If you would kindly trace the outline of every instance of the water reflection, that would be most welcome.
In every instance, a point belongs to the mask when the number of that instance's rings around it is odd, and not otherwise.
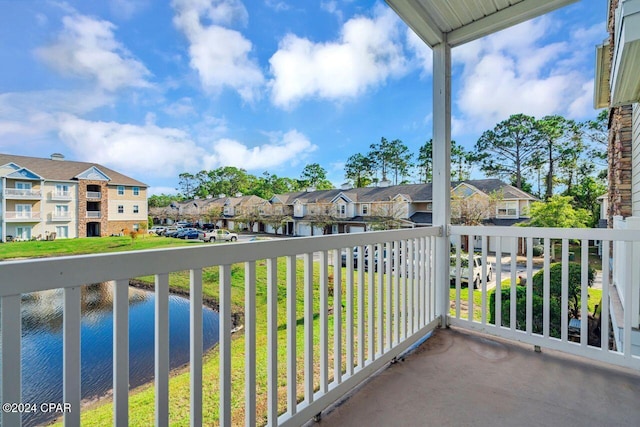
[[[21,307],[22,315],[22,365],[23,402],[39,403],[46,402],[62,402],[62,356],[63,290],[52,290],[23,295]],[[83,400],[99,397],[110,392],[112,385],[113,287],[110,283],[82,286],[81,295],[82,312],[81,335],[81,360],[82,394]],[[129,287],[130,385],[135,387],[153,380],[154,370],[154,311],[155,295],[151,292]],[[170,364],[173,369],[189,362],[189,301],[185,298],[170,295],[169,308]],[[218,341],[218,315],[206,307],[203,311],[204,339],[205,350],[211,347]],[[23,419],[24,425],[35,425],[48,420],[40,414],[24,414]]]

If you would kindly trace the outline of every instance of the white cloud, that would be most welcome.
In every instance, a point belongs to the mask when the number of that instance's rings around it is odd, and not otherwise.
[[[132,176],[148,175],[173,177],[182,172],[197,169],[200,156],[204,154],[184,131],[173,128],[162,128],[150,123],[141,126],[111,122],[93,122],[70,115],[61,115],[59,123],[59,138],[74,152],[76,159],[100,163]]]
[[[239,32],[221,25],[246,24],[248,17],[247,12],[241,2],[234,0],[173,0],[173,6],[176,12],[174,23],[186,36],[190,44],[189,49],[191,67],[198,72],[201,83],[206,90],[217,92],[226,87],[236,90],[245,101],[253,101],[259,97],[259,89],[264,85],[264,77],[256,61],[249,57],[253,47],[252,43]]]
[[[337,100],[356,97],[371,88],[383,84],[389,77],[402,75],[406,70],[406,62],[399,36],[399,21],[396,15],[389,9],[376,8],[375,18],[359,17],[352,18],[344,24],[339,38],[336,42],[316,43],[289,33],[281,40],[278,51],[271,57],[270,62],[273,79],[270,83],[272,88],[272,101],[275,105],[287,109],[303,99],[315,97],[331,100]]]
[[[79,77],[95,81],[99,88],[109,91],[115,91],[124,87],[146,87],[151,86],[146,79],[150,74],[146,67],[132,56],[128,50],[114,38],[115,27],[112,23],[80,15],[63,17],[63,29],[55,43],[36,50],[36,55],[53,68],[64,75]]]
[[[206,168],[210,169],[224,165],[240,167],[249,170],[262,170],[288,164],[294,165],[318,148],[304,135],[296,130],[292,130],[283,134],[272,134],[270,143],[251,147],[231,139],[221,139],[213,143],[212,148],[213,153],[205,161]]]
[[[278,0],[266,0],[266,3],[265,1],[266,6],[273,9],[278,12],[288,10],[290,9],[290,7],[286,2]]]
[[[588,35],[592,40],[598,38],[598,33],[593,27],[574,29],[567,42],[547,42],[548,37],[558,30],[557,24],[548,18],[541,18],[515,26],[501,32],[456,48],[453,53],[454,64],[461,67],[462,74],[455,100],[457,108],[461,114],[454,122],[455,133],[469,133],[489,129],[512,114],[523,113],[539,117],[550,114],[562,114],[571,118],[582,118],[588,115],[592,86],[589,66],[582,66],[591,60],[592,49],[576,49],[576,43],[585,44],[584,40],[577,40]]]
[[[336,16],[341,23],[343,19],[343,14],[341,10],[338,8],[337,1],[333,0],[328,0],[330,1],[321,1],[320,5],[321,9],[327,12]]]

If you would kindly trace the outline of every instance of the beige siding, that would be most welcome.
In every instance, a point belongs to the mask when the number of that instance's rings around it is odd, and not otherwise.
[[[640,104],[633,104],[632,127],[632,205],[632,211],[634,216],[640,216]]]
[[[124,194],[118,194],[118,186],[110,186],[108,190],[108,221],[125,221],[146,222],[147,218],[147,207],[146,190],[140,186],[138,195],[134,195],[132,186],[124,186]],[[123,206],[123,213],[118,212],[118,206]],[[136,205],[138,206],[138,214],[134,213],[133,210]]]

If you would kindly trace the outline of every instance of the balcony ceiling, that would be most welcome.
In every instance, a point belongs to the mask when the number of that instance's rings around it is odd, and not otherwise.
[[[432,48],[446,40],[451,47],[463,44],[550,12],[556,9],[572,3],[578,0],[446,0],[385,0],[389,5],[414,31],[426,43]]]

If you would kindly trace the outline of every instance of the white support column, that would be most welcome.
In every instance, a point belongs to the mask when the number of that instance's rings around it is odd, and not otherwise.
[[[449,305],[449,259],[450,247],[448,231],[450,220],[450,168],[451,138],[451,49],[446,40],[433,48],[433,188],[433,225],[442,228],[442,234],[436,238],[434,267],[437,304],[436,307],[437,315],[441,316],[441,325],[445,328]]]
[[[1,194],[2,200],[2,213],[1,211],[2,217],[1,227],[2,229],[1,242],[6,242],[6,202],[5,194],[6,184],[6,177],[2,177],[2,187],[0,190],[3,193]]]

